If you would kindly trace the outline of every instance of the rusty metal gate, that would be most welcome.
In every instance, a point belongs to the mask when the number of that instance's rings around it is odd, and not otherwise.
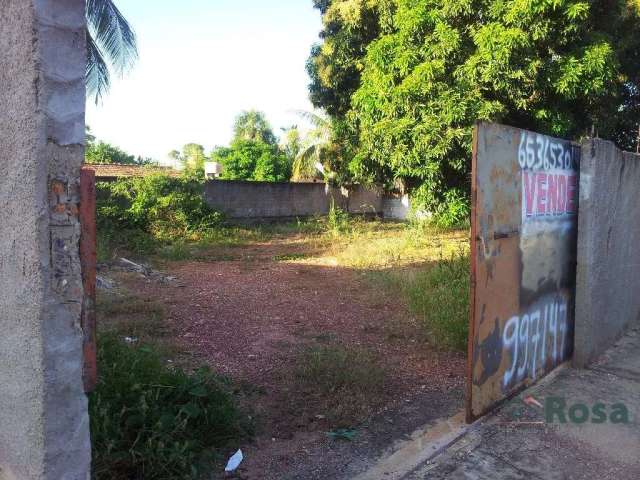
[[[478,123],[474,131],[472,170],[471,294],[468,368],[467,419],[471,421],[486,413],[499,402],[548,373],[572,355],[573,343],[577,219],[579,147],[570,142],[523,130],[495,124]]]
[[[95,173],[91,168],[82,167],[80,174],[80,205],[79,212],[81,229],[80,246],[80,256],[84,293],[83,298],[81,324],[83,335],[83,344],[84,366],[83,377],[85,392],[91,392],[97,384],[96,346],[96,313],[95,309],[96,297],[96,202]]]

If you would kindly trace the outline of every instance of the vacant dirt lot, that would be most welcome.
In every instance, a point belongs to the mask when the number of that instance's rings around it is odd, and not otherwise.
[[[176,279],[164,283],[132,273],[108,272],[125,290],[149,302],[164,306],[167,322],[177,346],[193,365],[206,364],[243,385],[243,396],[257,417],[258,435],[253,443],[244,447],[245,460],[237,476],[248,479],[315,479],[348,478],[372,464],[392,443],[440,417],[451,415],[462,407],[464,358],[460,353],[437,351],[426,336],[423,327],[410,313],[400,292],[381,281],[392,269],[396,275],[421,267],[466,241],[465,231],[439,239],[440,245],[424,251],[421,258],[398,247],[398,257],[393,255],[394,243],[385,241],[380,248],[396,262],[396,267],[370,258],[375,252],[366,252],[364,258],[352,255],[345,257],[345,251],[371,249],[377,237],[318,242],[300,234],[278,235],[265,241],[198,251],[198,260],[164,261],[159,268]],[[357,352],[354,362],[364,362],[348,381],[333,391],[316,390],[304,373],[311,352],[329,353],[325,361],[337,363],[327,366],[329,376],[339,374],[330,369],[350,369],[338,352]]]

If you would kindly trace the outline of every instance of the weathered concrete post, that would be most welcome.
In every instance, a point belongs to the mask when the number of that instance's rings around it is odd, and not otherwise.
[[[624,332],[627,327],[640,321],[640,276],[637,269],[640,264],[640,208],[640,155],[620,151],[612,142],[596,139],[588,139],[582,142],[582,159],[580,167],[580,175],[576,296],[576,311],[574,365],[580,368],[587,366],[613,344]]]
[[[0,480],[24,479],[83,480],[89,477],[90,461],[89,423],[82,381],[82,333],[80,328],[82,289],[79,255],[78,193],[80,168],[83,156],[84,122],[85,29],[84,0],[0,0]]]

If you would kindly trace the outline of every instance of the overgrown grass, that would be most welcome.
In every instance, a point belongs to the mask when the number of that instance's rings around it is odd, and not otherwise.
[[[293,389],[304,393],[305,405],[301,407],[326,418],[332,428],[353,426],[366,418],[374,407],[381,403],[384,392],[385,372],[379,359],[371,352],[362,348],[336,345],[311,346],[301,353],[293,377]]]
[[[322,237],[327,231],[326,218],[313,217],[308,219],[265,225],[237,226],[223,225],[213,228],[192,232],[187,235],[171,238],[167,234],[159,237],[141,230],[116,229],[104,226],[98,229],[97,250],[99,262],[107,262],[121,256],[136,258],[157,258],[161,260],[179,261],[184,260],[207,260],[212,257],[219,257],[221,250],[238,248],[252,244],[269,241],[280,237],[294,235],[305,235],[310,239]]]
[[[166,321],[166,311],[163,305],[155,300],[100,291],[98,296],[97,315],[99,328],[98,351],[99,382],[96,391],[90,395],[90,414],[93,450],[93,476],[94,480],[113,479],[155,479],[159,480],[211,478],[211,469],[220,467],[219,460],[238,446],[239,442],[252,434],[252,424],[247,416],[237,407],[231,382],[204,369],[186,371],[178,366],[175,356],[181,353],[173,338],[173,331]]]
[[[442,259],[431,268],[417,274],[406,290],[408,295],[410,308],[420,316],[426,328],[432,335],[437,344],[463,351],[467,346],[470,285],[470,260],[467,254],[460,253],[447,258]]]
[[[402,272],[379,272],[370,278],[384,288],[399,292],[405,297],[410,310],[418,319],[424,327],[425,338],[436,347],[464,351],[467,345],[470,284],[470,259],[466,249],[462,249],[420,268]]]
[[[231,449],[237,448],[239,440],[251,434],[251,426],[247,416],[242,414],[236,406],[227,381],[204,369],[188,374],[178,368],[169,368],[155,348],[142,344],[128,345],[115,333],[105,333],[99,337],[98,363],[100,375],[97,389],[89,396],[89,406],[93,452],[93,478],[97,480],[108,479],[193,479],[210,478],[211,468]]]

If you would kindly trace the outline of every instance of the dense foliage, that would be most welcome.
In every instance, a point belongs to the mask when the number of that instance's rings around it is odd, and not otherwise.
[[[277,145],[268,144],[261,141],[243,140],[237,140],[228,147],[219,147],[212,153],[212,160],[221,163],[223,167],[222,179],[231,180],[246,180],[280,182],[288,181],[291,176],[291,163],[284,152],[280,151]]]
[[[435,345],[464,351],[467,345],[468,329],[469,295],[469,256],[461,252],[456,255],[442,259],[429,269],[418,272],[408,284],[406,288],[410,308],[424,324],[428,337]]]
[[[195,233],[216,227],[222,222],[222,215],[212,209],[203,201],[201,180],[192,177],[174,178],[158,174],[123,180],[112,183],[97,183],[97,208],[98,230],[106,236],[111,232],[119,237],[123,237],[129,232],[142,232],[151,236],[151,239],[165,240],[184,239]]]
[[[87,125],[85,128],[85,163],[92,164],[120,164],[143,165],[154,163],[152,159],[148,158],[137,157],[129,154],[120,148],[107,142],[97,140],[95,136],[91,133],[91,128]]]
[[[223,170],[222,179],[235,180],[272,181],[270,182],[288,181],[291,176],[292,163],[300,148],[300,139],[298,129],[293,127],[285,132],[285,138],[280,146],[264,113],[252,110],[241,112],[234,121],[234,136],[229,147],[216,147],[208,157],[205,152],[205,148],[201,144],[191,143],[184,145],[182,152],[175,150],[168,153],[169,158],[182,165],[189,175],[202,175],[204,171],[204,164],[209,161],[221,163]]]
[[[85,157],[85,162],[89,164],[121,164],[144,165],[154,163],[151,159],[139,157],[129,154],[118,147],[102,141],[100,141],[93,143],[88,143],[86,146]]]
[[[192,479],[209,478],[213,462],[219,461],[222,453],[227,453],[229,448],[237,448],[236,440],[250,434],[250,426],[236,407],[228,385],[218,377],[204,369],[188,374],[177,368],[169,368],[159,354],[149,346],[130,346],[114,335],[103,335],[98,343],[98,362],[100,366],[100,376],[96,391],[89,396],[89,404],[93,458],[93,476],[96,480],[121,478],[140,479]]]
[[[336,62],[326,72],[346,71],[340,66],[355,64],[360,85],[350,98],[351,108],[346,115],[356,133],[358,154],[350,165],[350,171],[358,180],[381,182],[389,187],[400,184],[411,190],[421,187],[417,198],[431,211],[449,210],[444,204],[453,199],[455,212],[467,209],[472,127],[477,119],[497,121],[562,137],[577,138],[594,129],[602,136],[613,139],[624,149],[634,147],[640,111],[640,26],[637,3],[570,0],[480,0],[392,0],[392,6],[371,0],[328,0],[317,3],[325,19],[325,40],[321,48],[340,54],[326,58]],[[366,55],[361,57],[361,49],[339,49],[341,38],[359,31],[372,23],[364,11],[377,14],[379,35],[365,47]],[[318,105],[332,110],[336,104],[328,95],[313,97]],[[342,88],[339,83],[328,80],[320,83],[337,95]],[[333,34],[327,35],[328,25],[335,25],[335,18],[341,19]],[[311,61],[320,64],[319,57],[314,50]],[[321,81],[331,75],[317,75]]]
[[[250,141],[261,142],[270,145],[275,145],[277,140],[267,119],[264,113],[254,110],[242,111],[235,119],[233,128],[234,134],[233,141]]]
[[[313,46],[310,58],[307,63],[307,70],[311,80],[309,87],[311,101],[316,107],[324,109],[332,117],[343,117],[351,108],[351,96],[359,88],[361,71],[368,44],[377,38],[381,32],[381,25],[393,7],[393,0],[314,0],[314,5],[322,14],[323,28],[319,35],[323,42]]]

